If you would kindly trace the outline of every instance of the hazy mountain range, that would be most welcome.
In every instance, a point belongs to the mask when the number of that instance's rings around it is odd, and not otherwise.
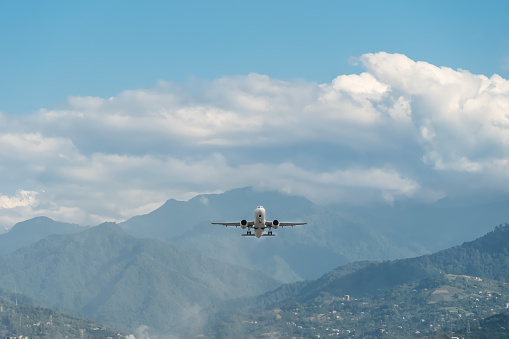
[[[428,255],[412,258],[381,262],[358,262],[336,268],[316,280],[286,284],[273,291],[247,301],[227,306],[217,314],[208,331],[208,335],[229,338],[239,337],[247,333],[255,337],[268,333],[277,337],[305,337],[334,334],[332,330],[341,328],[341,337],[352,335],[370,338],[378,338],[382,332],[392,338],[405,338],[419,334],[427,336],[440,333],[452,333],[456,329],[475,323],[488,316],[507,311],[509,302],[509,224],[505,224],[473,241]],[[495,330],[509,335],[508,329],[492,328],[488,332]],[[257,322],[255,327],[249,320]]]
[[[503,281],[509,281],[509,225],[506,224],[473,241],[428,255],[411,258],[380,262],[357,262],[338,267],[315,280],[294,285],[286,285],[273,292],[268,293],[265,297],[270,300],[294,298],[300,301],[307,301],[325,292],[338,296],[349,295],[353,297],[371,296],[383,293],[388,290],[406,283],[423,279],[441,274],[465,275]],[[285,296],[280,290],[290,290],[289,294]],[[271,293],[279,296],[275,297]]]
[[[256,295],[277,287],[279,283],[261,273],[187,253],[168,244],[153,239],[137,239],[127,234],[114,224],[104,224],[75,234],[51,236],[32,245],[0,257],[0,286],[20,292],[58,309],[77,311],[107,323],[132,329],[145,325],[166,332],[174,331],[176,327],[200,324],[201,310],[223,300]]]
[[[258,192],[248,187],[220,194],[200,195],[186,202],[170,200],[153,212],[132,218],[120,224],[107,223],[96,227],[87,227],[59,222],[42,217],[16,224],[9,232],[0,235],[0,287],[25,294],[46,305],[87,315],[106,323],[133,329],[144,324],[162,333],[188,333],[189,328],[198,331],[210,315],[227,301],[268,293],[257,299],[263,305],[280,302],[308,303],[324,293],[332,295],[357,295],[366,299],[437,274],[476,275],[496,280],[509,278],[509,263],[505,255],[505,232],[492,232],[479,240],[430,255],[424,255],[480,236],[506,220],[506,197],[491,197],[493,204],[485,203],[466,197],[460,199],[446,198],[431,205],[410,204],[406,205],[357,207],[335,206],[318,206],[305,199],[274,192]],[[268,220],[305,221],[309,225],[275,230],[276,237],[257,239],[240,236],[245,230],[211,225],[211,221],[237,221],[253,218],[254,207],[265,205]],[[250,307],[248,300],[231,303],[241,308]],[[302,281],[281,286],[281,282]]]
[[[200,195],[188,201],[169,200],[159,208],[148,214],[137,216],[119,224],[126,232],[139,238],[156,238],[192,253],[199,254],[225,262],[259,270],[283,282],[317,278],[327,271],[346,263],[363,260],[389,260],[409,257],[430,253],[462,243],[480,236],[499,224],[509,220],[509,197],[503,196],[481,197],[447,197],[433,204],[420,204],[412,203],[395,205],[354,207],[348,206],[318,206],[306,199],[274,192],[260,192],[248,187],[219,194]],[[35,218],[16,225],[7,233],[0,235],[0,253],[6,253],[44,238],[50,234],[74,233],[80,230],[78,225],[56,222],[46,218]],[[211,225],[211,221],[239,221],[243,219],[253,220],[254,207],[262,205],[267,209],[267,218],[289,221],[304,221],[309,224],[302,227],[286,228],[275,231],[278,237],[267,239],[251,239],[240,236],[244,230]],[[271,260],[258,259],[260,253]]]
[[[491,230],[494,226],[509,220],[509,197],[503,196],[485,197],[481,200],[474,197],[447,197],[433,204],[421,204],[411,203],[392,206],[318,206],[303,198],[290,196],[276,192],[260,192],[250,188],[242,188],[219,194],[200,195],[186,202],[170,200],[158,209],[146,215],[134,217],[119,225],[128,232],[138,237],[153,237],[168,242],[193,253],[201,254],[238,265],[254,268],[285,282],[317,278],[327,271],[350,262],[364,260],[387,260],[410,257],[433,252],[476,238]],[[277,237],[255,241],[241,237],[242,230],[209,225],[211,221],[239,221],[243,219],[252,220],[254,208],[261,204],[267,209],[267,218],[289,221],[306,221],[309,225],[276,230]],[[257,257],[261,253],[271,261],[251,259]]]

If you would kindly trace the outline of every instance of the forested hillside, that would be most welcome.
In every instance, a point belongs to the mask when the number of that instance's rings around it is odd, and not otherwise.
[[[418,280],[441,273],[474,276],[504,281],[509,281],[509,224],[497,226],[494,230],[484,236],[473,241],[428,255],[412,258],[381,262],[372,262],[348,274],[344,274],[344,268],[339,268],[308,284],[299,296],[300,301],[314,297],[323,291],[336,295],[342,295],[346,294],[360,296],[374,295],[404,283]]]
[[[145,324],[155,331],[167,331],[178,334],[182,330],[198,329],[203,321],[202,310],[220,301],[243,296],[253,296],[277,287],[279,283],[260,273],[186,253],[167,244],[153,239],[138,239],[128,235],[114,224],[104,224],[75,234],[52,236],[31,246],[0,257],[0,286],[23,293],[53,307],[77,311],[106,323],[134,329]]]
[[[124,339],[127,336],[122,331],[114,330],[96,322],[74,316],[70,316],[46,307],[41,306],[38,302],[26,296],[20,294],[12,293],[0,288],[0,338],[21,336],[33,338],[61,339],[68,338],[81,338],[82,332],[85,338],[94,339],[103,339],[108,337],[120,339]]]
[[[314,281],[286,285],[246,303],[244,308],[235,305],[236,310],[227,307],[209,328],[209,335],[233,338],[248,333],[259,335],[309,337],[317,335],[359,336],[369,338],[378,338],[381,334],[393,338],[405,338],[416,336],[450,335],[455,331],[477,323],[483,319],[506,310],[509,304],[509,250],[509,224],[497,226],[495,230],[476,240],[433,254],[409,259],[381,262],[364,262],[354,263],[337,268]]]

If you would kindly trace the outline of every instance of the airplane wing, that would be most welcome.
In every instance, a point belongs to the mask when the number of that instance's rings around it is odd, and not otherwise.
[[[280,227],[291,226],[304,225],[308,223],[292,223],[284,222],[280,222],[279,225]]]
[[[279,222],[279,225],[277,226],[283,227],[287,226],[291,226],[304,225],[308,223],[295,223],[283,222]],[[272,226],[272,222],[268,221],[266,221],[265,225],[267,226],[265,227],[270,227]]]
[[[240,222],[236,222],[222,223],[212,222],[211,224],[227,226],[231,226],[240,227],[241,225],[241,223]],[[247,221],[247,227],[251,227],[255,224],[254,223],[253,221],[249,221],[248,223]]]

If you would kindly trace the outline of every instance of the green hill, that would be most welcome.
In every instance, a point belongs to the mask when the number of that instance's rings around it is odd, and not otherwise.
[[[204,319],[202,310],[218,302],[232,298],[257,295],[278,286],[278,282],[251,270],[220,263],[214,260],[186,253],[165,243],[150,239],[138,239],[128,235],[115,224],[103,224],[80,233],[69,235],[54,235],[31,246],[0,257],[0,286],[10,290],[17,290],[46,304],[61,309],[75,310],[103,322],[133,329],[144,324],[159,332],[179,333],[181,329],[199,328]]]
[[[298,296],[299,300],[306,300],[315,297],[320,293],[325,292],[340,296],[345,295],[364,296],[375,295],[405,283],[419,280],[442,273],[473,276],[504,281],[509,281],[509,224],[497,226],[495,230],[473,241],[428,255],[413,258],[390,261],[365,263],[358,269],[345,274],[344,267],[337,268],[305,286]]]
[[[103,339],[108,337],[120,339],[125,338],[125,334],[105,327],[96,322],[72,316],[67,315],[52,309],[40,306],[37,302],[30,298],[20,294],[12,293],[0,288],[0,338],[21,336],[33,338],[63,339],[66,338],[81,338],[81,331],[83,331],[84,338],[95,339]]]
[[[505,312],[503,313],[488,317],[488,318],[473,322],[467,326],[455,332],[454,336],[466,339],[504,339],[509,338],[509,314]],[[435,337],[435,339],[444,338],[451,338],[451,335],[440,335]]]
[[[249,333],[254,336],[295,337],[327,336],[332,335],[377,338],[383,335],[392,338],[406,338],[439,335],[448,335],[475,322],[503,311],[509,303],[509,254],[509,225],[497,226],[495,230],[476,240],[432,254],[414,258],[382,262],[360,262],[342,266],[313,281],[287,284],[243,304],[235,304],[220,311],[221,315],[209,328],[209,335],[231,338]]]
[[[505,310],[509,297],[509,284],[495,280],[466,276],[440,274],[435,276],[405,284],[371,297],[357,297],[346,295],[339,297],[325,292],[304,302],[293,300],[287,300],[264,307],[252,308],[245,312],[231,311],[228,316],[220,319],[210,326],[206,332],[209,337],[233,338],[249,336],[256,337],[292,337],[301,338],[338,336],[342,338],[352,337],[371,338],[381,338],[441,337],[449,338],[468,326],[479,335],[484,327],[481,320],[501,312]],[[503,325],[491,324],[490,329],[484,328],[485,333],[504,333],[509,336],[509,331],[503,331]]]

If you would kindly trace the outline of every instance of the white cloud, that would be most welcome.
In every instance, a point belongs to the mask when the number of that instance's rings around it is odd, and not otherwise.
[[[10,209],[18,207],[24,207],[33,205],[37,203],[36,196],[38,193],[33,191],[29,191],[19,190],[15,196],[0,195],[0,209]]]
[[[439,67],[423,62],[416,62],[403,55],[395,55],[384,53],[363,55],[360,60],[379,81],[389,83],[392,89],[409,100],[412,108],[413,122],[421,131],[422,141],[425,150],[425,158],[429,161],[436,161],[435,168],[442,170],[477,172],[489,167],[496,160],[503,160],[509,158],[509,81],[495,74],[490,78],[460,70],[456,71],[446,67]]]
[[[452,188],[449,178],[457,173],[476,176],[476,180],[487,189],[509,189],[509,81],[497,75],[489,77],[413,60],[401,54],[376,53],[363,55],[358,60],[367,70],[359,75],[340,75],[325,85],[301,81],[282,81],[265,75],[229,76],[209,82],[194,82],[184,86],[162,81],[152,88],[125,91],[111,98],[69,96],[67,107],[52,110],[42,109],[29,116],[0,115],[0,186],[9,193],[23,187],[37,193],[37,203],[7,210],[0,223],[42,214],[62,220],[90,224],[106,220],[119,220],[150,211],[169,198],[186,199],[197,193],[214,192],[250,185],[302,195],[318,202],[356,203],[437,197]]]
[[[28,157],[33,158],[42,158],[63,156],[72,149],[72,142],[63,138],[43,137],[40,133],[20,134],[9,133],[7,134],[0,134],[0,155],[15,158],[24,158]]]

